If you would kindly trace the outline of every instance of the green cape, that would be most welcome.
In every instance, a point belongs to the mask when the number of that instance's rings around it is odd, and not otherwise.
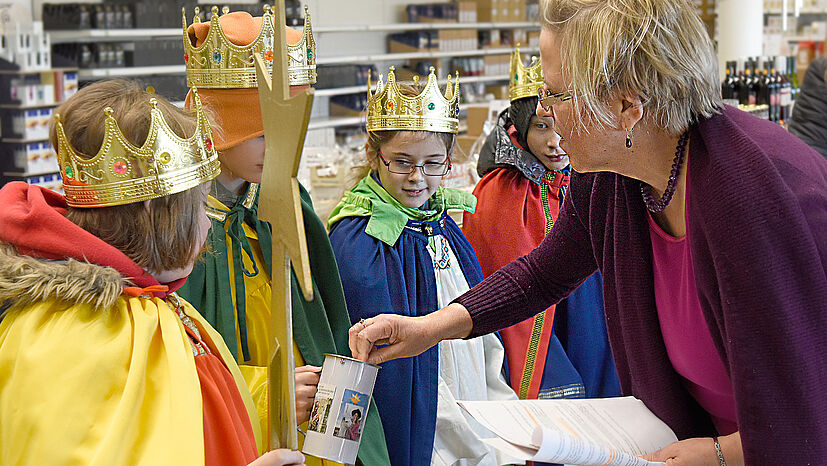
[[[246,335],[243,273],[271,272],[272,233],[270,225],[257,219],[258,185],[251,184],[246,193],[242,195],[223,220],[211,216],[212,227],[207,241],[211,251],[204,260],[197,263],[187,281],[178,293],[190,302],[219,332],[237,360],[236,321],[232,306],[226,239],[224,224],[229,221],[229,235],[233,242],[233,262],[241,265],[234,267],[240,333],[242,340],[242,347],[246,347]],[[305,301],[294,273],[291,274],[292,315],[294,340],[307,364],[321,366],[327,353],[351,356],[348,344],[349,319],[338,269],[330,242],[323,224],[313,209],[311,198],[304,187],[300,185],[302,209],[315,297],[313,301]],[[379,413],[371,399],[371,407],[365,423],[358,458],[365,465],[382,465],[390,463]],[[260,245],[266,264],[254,265],[254,271],[244,270],[241,256],[242,250],[251,251],[243,227],[243,221],[257,231]]]

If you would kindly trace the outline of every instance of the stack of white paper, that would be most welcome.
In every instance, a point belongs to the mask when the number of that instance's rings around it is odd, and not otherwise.
[[[499,401],[464,401],[458,402],[469,414],[500,438],[484,440],[507,454],[528,461],[539,461],[581,465],[605,465],[632,466],[654,464],[635,456],[651,453],[677,440],[676,436],[668,426],[647,409],[643,402],[633,397],[618,398]]]

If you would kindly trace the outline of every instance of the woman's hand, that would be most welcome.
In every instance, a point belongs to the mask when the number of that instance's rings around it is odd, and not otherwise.
[[[642,456],[645,460],[665,463],[670,466],[694,465],[703,466],[721,466],[712,438],[693,438],[673,443],[651,454]],[[718,438],[720,447],[727,466],[740,466],[744,464],[743,453],[741,445],[740,434],[737,432],[730,435]]]
[[[463,306],[455,303],[428,315],[419,317],[407,317],[394,314],[382,314],[356,323],[349,329],[349,344],[353,357],[374,364],[379,364],[390,360],[418,355],[445,339],[456,338],[463,338],[471,332],[473,325],[470,315]],[[374,345],[388,345],[380,348]]]
[[[300,466],[305,464],[304,461],[305,459],[303,454],[299,452],[286,449],[277,449],[266,453],[248,465],[251,466],[288,466],[295,465]]]
[[[295,368],[296,417],[297,415],[297,424],[300,425],[309,420],[310,414],[320,377],[321,367],[306,365]]]

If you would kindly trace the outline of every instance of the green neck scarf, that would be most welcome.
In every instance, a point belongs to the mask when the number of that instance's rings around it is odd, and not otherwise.
[[[221,335],[236,359],[243,362],[250,359],[249,347],[247,339],[245,277],[251,277],[261,273],[269,274],[271,267],[272,235],[270,225],[257,218],[258,199],[258,184],[249,184],[245,191],[230,209],[208,207],[207,212],[212,224],[207,241],[210,251],[202,261],[196,264],[186,283],[178,293],[188,299]],[[244,230],[245,223],[256,231],[260,248],[265,264],[256,264],[251,246]],[[229,261],[233,264],[236,312],[227,312],[233,309]],[[242,353],[241,359],[237,353],[238,343],[235,329],[238,328]],[[247,256],[252,265],[250,270],[244,267],[243,255]],[[227,235],[231,244],[232,257],[228,254]]]
[[[449,209],[458,209],[473,213],[476,206],[476,198],[470,193],[454,189],[439,187],[436,192],[429,200],[428,204],[431,209],[418,209],[406,207],[397,200],[374,179],[373,173],[370,173],[349,191],[345,192],[343,198],[331,213],[328,224],[331,229],[336,222],[348,217],[359,216],[370,217],[365,231],[369,235],[391,246],[395,244],[409,220],[421,222],[436,220]]]

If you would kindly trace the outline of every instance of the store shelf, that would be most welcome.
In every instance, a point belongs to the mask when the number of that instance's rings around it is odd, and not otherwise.
[[[57,103],[45,104],[38,104],[26,105],[7,103],[0,104],[0,109],[23,110],[27,110],[43,108],[47,108],[56,107],[62,104],[58,101]]]
[[[441,30],[464,29],[540,29],[540,24],[537,22],[492,22],[470,23],[452,22],[450,23],[400,23],[380,25],[363,25],[318,27],[314,27],[314,33],[358,32],[388,32],[421,30]]]
[[[177,65],[156,66],[136,67],[102,68],[98,69],[83,69],[78,71],[78,78],[81,80],[91,80],[109,77],[127,77],[145,75],[174,74],[185,74],[184,64]]]
[[[498,48],[496,49],[484,49],[464,51],[415,52],[411,53],[396,53],[356,56],[330,57],[320,57],[316,63],[320,65],[391,61],[399,61],[411,59],[445,58],[490,55],[502,55],[511,53],[513,48]],[[173,74],[185,74],[184,64],[176,65],[137,67],[127,67],[92,69],[83,69],[78,71],[78,79],[83,80],[91,80],[109,77],[124,77],[146,75]],[[521,51],[528,53],[539,53],[539,48],[526,48]],[[343,94],[354,93],[351,89],[347,89]],[[338,95],[333,93],[320,95]]]
[[[41,138],[24,139],[18,138],[5,138],[5,137],[0,140],[0,142],[5,143],[12,143],[25,144],[37,142],[42,142],[49,141],[49,137]]]
[[[131,41],[136,40],[149,40],[161,37],[182,37],[182,28],[159,28],[157,29],[102,29],[80,30],[69,30],[47,31],[52,44],[83,42],[108,41],[127,40]]]
[[[827,14],[827,9],[821,8],[801,8],[799,11],[800,14]],[[783,10],[768,9],[770,10],[764,10],[764,14],[769,15],[781,15]],[[787,12],[789,16],[795,13],[794,8],[790,7]]]
[[[335,88],[321,89],[315,90],[314,95],[317,97],[325,97],[341,95],[348,95],[366,92],[367,88],[367,82],[364,85]],[[493,82],[504,81],[508,79],[508,75],[496,75],[492,76],[460,76],[460,83],[461,85],[465,84],[483,82]],[[438,81],[439,85],[444,85],[448,80],[443,79]],[[371,83],[375,84],[375,80]]]
[[[358,126],[366,124],[363,116],[354,116],[352,117],[335,117],[311,119],[308,126],[308,130],[342,127],[347,126]]]
[[[503,55],[513,53],[513,48],[498,48],[496,49],[484,49],[460,51],[417,52],[407,53],[394,53],[370,55],[334,57],[321,57],[317,60],[317,64],[322,65],[381,62],[386,61],[401,61],[411,59],[446,58],[491,55]],[[78,77],[82,80],[98,79],[108,77],[119,77],[162,74],[185,74],[184,64],[178,65],[140,67],[130,67],[87,69],[78,71]],[[539,53],[539,48],[525,48],[520,51],[526,53]],[[349,88],[340,88],[345,89],[342,94],[355,93]],[[318,95],[340,95],[335,93]],[[354,88],[363,86],[350,86]]]
[[[43,176],[43,175],[59,173],[60,172],[59,168],[54,170],[52,170],[41,172],[35,172],[31,173],[19,172],[3,172],[3,177],[26,177]]]
[[[379,25],[328,26],[318,26],[314,28],[314,33],[358,32],[389,32],[419,30],[485,29],[541,29],[538,22],[499,22],[455,23],[398,23]],[[63,30],[47,31],[52,44],[83,42],[131,40],[148,40],[161,37],[182,37],[182,28],[161,28],[149,29],[133,28],[131,29],[102,29],[80,30]]]
[[[826,39],[822,37],[806,36],[786,36],[782,38],[788,42],[797,42],[808,41],[819,42]]]
[[[0,70],[0,75],[29,75],[45,73],[60,72],[75,72],[79,70],[76,68],[47,68],[45,69],[38,69],[34,70],[24,69],[4,69]]]
[[[445,51],[423,52],[397,53],[332,57],[319,57],[317,61],[317,65],[364,63],[390,61],[399,61],[413,59],[430,59],[461,57],[491,55],[501,55],[513,53],[513,48],[508,48],[483,49],[471,50]],[[521,53],[539,53],[539,49],[535,47],[522,48]]]

